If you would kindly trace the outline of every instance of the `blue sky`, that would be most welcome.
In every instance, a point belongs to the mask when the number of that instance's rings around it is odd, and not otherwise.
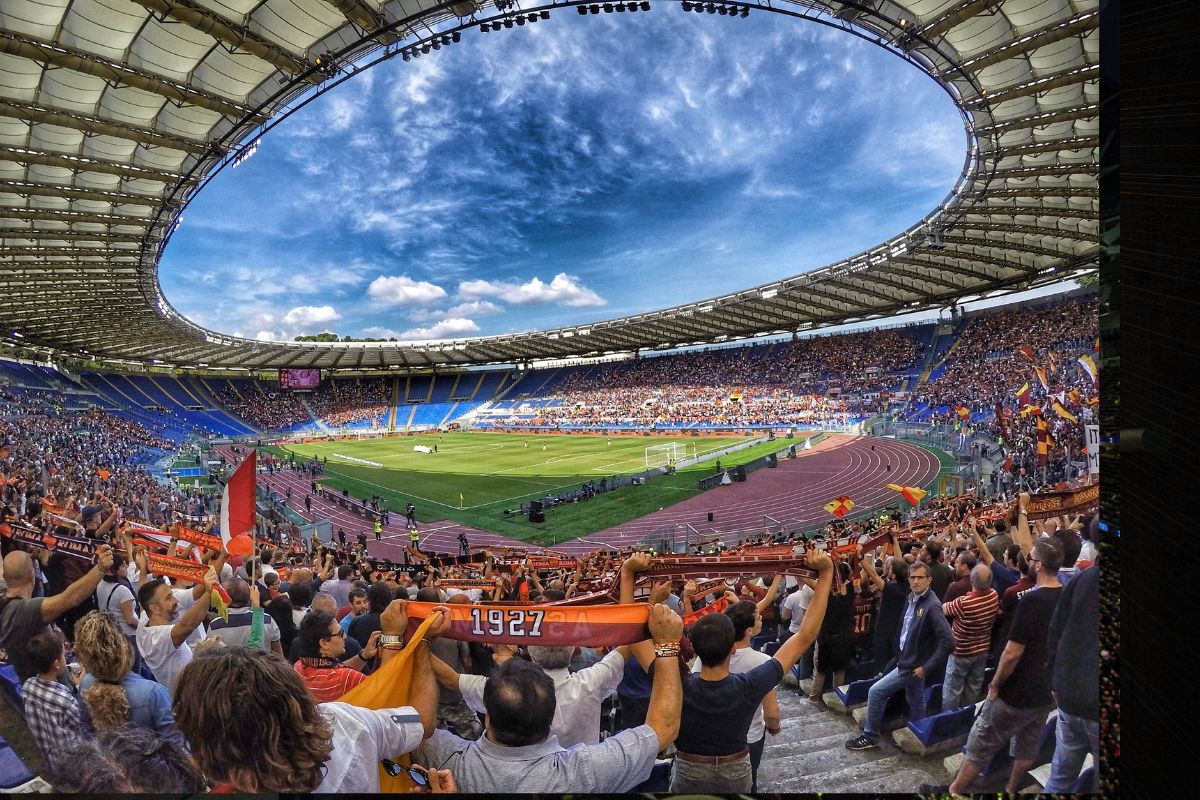
[[[924,75],[881,49],[841,32],[771,14],[753,13],[746,19],[683,12],[676,4],[656,4],[650,13],[581,16],[565,9],[536,24],[495,32],[465,31],[461,42],[407,63],[396,58],[348,81],[270,132],[250,159],[218,176],[190,205],[161,262],[163,292],[178,310],[206,327],[253,338],[278,339],[322,331],[413,340],[497,334],[607,319],[701,299],[816,268],[881,242],[907,228],[943,199],[961,169],[966,143],[959,116],[945,93]]]

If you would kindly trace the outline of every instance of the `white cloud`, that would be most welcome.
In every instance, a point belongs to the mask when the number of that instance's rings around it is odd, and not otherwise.
[[[489,301],[483,300],[475,300],[456,305],[443,312],[446,316],[451,317],[481,316],[491,314],[501,313],[505,310],[500,306]]]
[[[560,304],[570,307],[584,307],[605,305],[606,301],[593,291],[579,283],[578,279],[559,272],[548,284],[535,277],[522,284],[507,282],[476,280],[463,281],[459,285],[459,294],[466,298],[476,299],[492,295],[515,305],[529,305]]]
[[[394,330],[380,326],[373,326],[365,328],[361,331],[361,336],[372,338],[379,338],[384,339],[399,338],[401,334]]]
[[[449,318],[440,321],[427,328],[416,328],[405,331],[396,338],[403,340],[428,340],[452,337],[479,331],[479,327],[473,320],[462,318]]]
[[[283,318],[283,322],[290,327],[304,327],[332,322],[341,319],[341,315],[330,305],[322,306],[300,306],[290,309]]]
[[[368,288],[370,297],[380,303],[387,305],[403,305],[434,302],[446,297],[446,291],[437,285],[424,281],[415,281],[406,275],[398,276],[388,276],[380,275],[372,281]]]

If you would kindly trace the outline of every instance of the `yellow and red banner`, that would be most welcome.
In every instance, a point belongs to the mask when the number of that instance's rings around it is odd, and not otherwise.
[[[823,508],[836,517],[840,518],[844,516],[852,510],[855,504],[848,496],[843,495],[836,498],[825,505]]]
[[[1084,369],[1092,380],[1094,384],[1098,383],[1098,372],[1095,361],[1091,356],[1084,354],[1078,360],[1079,365]]]
[[[1078,420],[1073,414],[1066,410],[1062,404],[1056,400],[1052,404],[1052,409],[1058,416],[1071,422],[1077,422]]]
[[[921,499],[927,495],[927,491],[923,488],[917,487],[904,486],[895,484],[886,484],[887,488],[891,489],[900,493],[909,504],[914,506],[918,505]]]
[[[1036,376],[1046,392],[1050,392],[1047,376],[1045,370],[1041,367],[1035,365],[1034,369]]]
[[[1016,398],[1020,407],[1023,407],[1031,404],[1032,398],[1031,390],[1028,381],[1016,392]]]

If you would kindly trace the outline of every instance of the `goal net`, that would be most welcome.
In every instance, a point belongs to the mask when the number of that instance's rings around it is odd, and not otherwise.
[[[692,442],[681,443],[677,442],[649,446],[645,448],[645,464],[647,468],[672,466],[682,461],[696,458],[696,445]]]

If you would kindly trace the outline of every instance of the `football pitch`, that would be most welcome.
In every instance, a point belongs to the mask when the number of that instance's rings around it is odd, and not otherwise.
[[[520,509],[521,503],[574,490],[588,482],[646,471],[646,447],[679,442],[700,456],[752,439],[746,436],[626,435],[535,435],[478,433],[434,433],[399,437],[306,443],[266,449],[303,457],[327,458],[325,484],[359,496],[380,495],[391,509],[400,511],[408,501],[416,504],[419,522],[448,519],[516,538],[537,541],[542,530],[558,541],[604,529],[683,500],[697,492],[698,479],[716,470],[712,460],[650,480],[645,486],[624,486],[586,502],[548,511],[546,528],[531,528],[524,517],[506,518],[503,511]],[[795,443],[781,438],[720,457],[722,467],[736,466]],[[438,449],[428,453],[413,449],[417,446]]]

